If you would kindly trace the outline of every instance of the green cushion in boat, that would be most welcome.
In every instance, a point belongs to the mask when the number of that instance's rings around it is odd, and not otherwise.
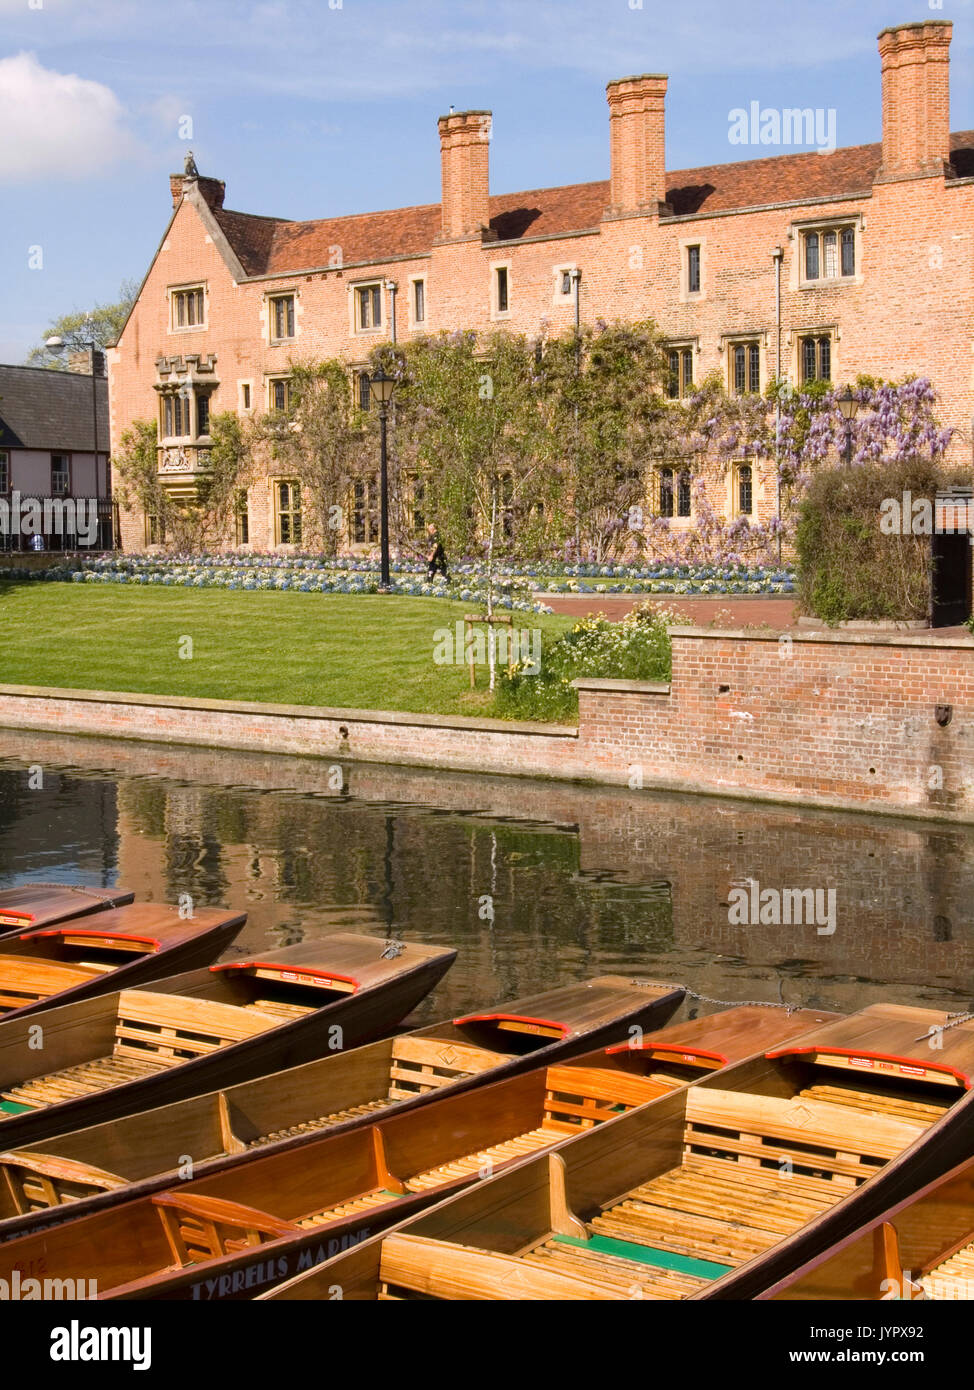
[[[572,1236],[556,1234],[553,1239],[559,1243],[566,1244],[656,1267],[686,1274],[703,1279],[714,1280],[731,1271],[733,1267],[652,1247],[608,1237],[594,1235],[586,1239]]]
[[[0,1104],[0,1112],[11,1115],[15,1115],[32,1111],[35,1107],[11,1101],[2,1101]]]

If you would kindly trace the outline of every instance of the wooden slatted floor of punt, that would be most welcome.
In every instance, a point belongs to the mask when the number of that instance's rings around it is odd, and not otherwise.
[[[153,1075],[170,1067],[176,1059],[148,1055],[144,1058],[120,1057],[108,1055],[30,1080],[21,1085],[0,1093],[0,1100],[36,1108],[41,1108]]]
[[[919,1281],[927,1298],[934,1300],[971,1300],[974,1296],[974,1242],[955,1253]]]
[[[637,1298],[677,1301],[688,1297],[709,1283],[708,1279],[677,1271],[647,1267],[622,1257],[588,1251],[580,1247],[561,1244],[554,1240],[550,1240],[520,1258],[521,1262],[552,1272],[602,1286],[609,1296],[620,1298]]]
[[[492,1166],[528,1155],[568,1137],[565,1131],[541,1127],[516,1136],[477,1152],[465,1155],[421,1173],[414,1175],[404,1182],[407,1190],[413,1192],[438,1186],[461,1176],[470,1176],[486,1166]]]
[[[376,1099],[298,1123],[292,1126],[280,1129],[248,1141],[247,1147],[255,1147],[303,1133],[327,1128],[370,1113],[381,1110],[395,1103],[393,1098],[381,1097]]]
[[[688,1156],[684,1164],[631,1191],[624,1199],[591,1221],[591,1230],[597,1234],[678,1254],[736,1266],[762,1253],[834,1203],[844,1193],[828,1180],[765,1172],[748,1165]]]
[[[355,1215],[363,1211],[398,1201],[403,1194],[393,1192],[387,1189],[377,1188],[331,1207],[326,1208],[297,1219],[296,1224],[303,1228],[310,1228]]]
[[[799,1095],[807,1098],[843,1105],[878,1115],[930,1124],[940,1118],[950,1107],[947,1103],[923,1102],[890,1094],[879,1094],[842,1085],[818,1083],[802,1090]]]

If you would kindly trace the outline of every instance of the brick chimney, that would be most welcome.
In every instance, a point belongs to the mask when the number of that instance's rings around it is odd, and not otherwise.
[[[665,98],[668,80],[667,75],[649,74],[624,78],[607,84],[607,96],[610,110],[611,178],[610,204],[606,216],[614,216],[667,212],[665,161]]]
[[[889,27],[877,36],[882,65],[882,160],[876,182],[945,174],[950,160],[949,51],[952,29],[951,21],[926,21]]]
[[[439,118],[438,124],[441,152],[442,206],[442,228],[440,240],[457,240],[483,236],[489,228],[489,143],[492,117],[489,111],[452,112]]]
[[[200,175],[191,177],[183,174],[170,174],[170,187],[174,209],[178,206],[185,192],[192,187],[197,187],[205,202],[214,210],[222,208],[225,195],[225,182],[213,178]]]

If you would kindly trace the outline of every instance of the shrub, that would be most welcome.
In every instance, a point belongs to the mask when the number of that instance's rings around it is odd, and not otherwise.
[[[577,622],[573,628],[552,642],[543,642],[540,669],[536,674],[521,662],[501,671],[496,698],[497,711],[506,717],[545,721],[569,721],[578,715],[578,697],[570,682],[582,676],[640,680],[669,680],[671,664],[671,645],[667,627],[676,616],[663,607],[643,603],[619,623],[610,623],[603,615],[591,616]]]
[[[798,561],[798,595],[801,609],[830,623],[857,619],[911,621],[926,619],[929,606],[931,571],[931,543],[929,534],[883,533],[880,508],[892,498],[899,504],[905,492],[932,503],[937,491],[956,479],[930,460],[917,457],[898,462],[868,463],[820,471],[811,481],[802,506],[796,534]]]

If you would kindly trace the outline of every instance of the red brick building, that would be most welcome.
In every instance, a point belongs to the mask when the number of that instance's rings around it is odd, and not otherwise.
[[[882,136],[880,143],[672,171],[664,164],[666,76],[630,77],[608,84],[611,161],[608,181],[500,195],[489,194],[490,112],[453,112],[439,119],[443,194],[439,204],[301,223],[225,209],[223,182],[194,174],[171,177],[172,217],[118,344],[109,352],[112,441],[137,418],[160,421],[159,473],[175,495],[189,495],[207,458],[209,417],[218,410],[259,411],[286,405],[290,364],[338,356],[349,363],[351,390],[376,343],[449,329],[506,327],[533,337],[570,330],[577,310],[581,321],[652,318],[666,335],[680,392],[717,368],[731,391],[762,390],[771,378],[851,380],[860,372],[895,378],[914,371],[931,377],[941,397],[944,422],[956,428],[955,458],[969,458],[974,400],[974,132],[949,133],[949,21],[902,25],[881,32]],[[301,489],[286,478],[265,477],[252,486],[227,540],[263,548],[299,539]],[[774,479],[734,467],[708,484],[718,510],[764,519],[774,514]],[[647,480],[647,499],[680,526],[693,525],[690,496],[671,475]],[[124,548],[140,549],[151,539],[147,518],[130,512],[121,519]],[[814,112],[784,111],[781,120],[810,132]]]

